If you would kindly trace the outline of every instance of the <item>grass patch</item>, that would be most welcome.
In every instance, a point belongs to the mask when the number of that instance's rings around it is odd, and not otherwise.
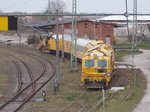
[[[6,87],[8,86],[6,82],[8,81],[8,76],[4,74],[0,74],[0,89],[1,91]]]
[[[150,42],[141,42],[139,43],[138,44],[139,48],[150,50]]]
[[[122,57],[127,55],[138,54],[142,53],[142,51],[136,50],[134,51],[115,51],[115,59],[116,61],[121,60]]]
[[[63,96],[60,96],[61,98],[65,100],[72,101],[76,99],[78,96],[79,98],[80,93],[71,92],[69,93],[65,93],[61,95]]]
[[[116,46],[128,46],[128,47],[133,45],[129,42],[124,42],[122,43],[117,43]]]
[[[150,50],[150,42],[138,42],[138,46],[137,44],[138,48],[143,49],[145,49]],[[122,43],[117,44],[115,45],[119,47],[124,46],[129,46],[127,47],[131,46],[130,47],[133,45],[129,42],[124,42]]]

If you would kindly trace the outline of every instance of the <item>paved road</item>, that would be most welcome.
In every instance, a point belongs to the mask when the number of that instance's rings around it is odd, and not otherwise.
[[[150,112],[150,50],[142,50],[143,52],[143,54],[135,55],[134,62],[134,64],[138,67],[143,71],[145,76],[146,76],[147,80],[147,91],[146,89],[145,94],[142,100],[141,101],[134,110],[133,112]],[[131,58],[132,60],[131,56],[128,56],[128,58],[126,57],[123,59],[126,61],[130,63],[131,63]]]

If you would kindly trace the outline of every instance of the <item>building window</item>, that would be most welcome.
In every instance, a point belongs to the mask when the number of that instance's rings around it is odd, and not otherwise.
[[[68,25],[66,25],[66,30],[68,27]]]
[[[95,24],[95,28],[99,27],[97,26],[99,25]]]
[[[111,43],[111,39],[110,35],[107,35],[106,38],[106,43],[110,45]]]
[[[84,27],[87,28],[87,23],[86,24],[85,22]]]

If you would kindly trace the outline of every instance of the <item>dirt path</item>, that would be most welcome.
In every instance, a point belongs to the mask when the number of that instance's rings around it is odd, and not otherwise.
[[[133,112],[150,112],[150,50],[140,50],[143,51],[143,54],[135,55],[134,62],[134,64],[138,67],[144,72],[145,76],[147,79],[147,90],[145,91],[145,95],[141,101],[134,110]],[[131,56],[126,56],[125,58],[124,56],[124,61],[129,62],[127,63],[131,63],[131,58],[132,60]]]

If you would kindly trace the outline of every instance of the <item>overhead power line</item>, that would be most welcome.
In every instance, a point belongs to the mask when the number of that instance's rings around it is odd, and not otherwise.
[[[119,15],[117,16],[121,15],[125,15],[124,16],[126,15],[123,13],[115,13],[117,14],[113,13],[92,13],[78,14],[44,14],[40,13],[38,14],[26,13],[22,14],[10,13],[0,13],[0,16],[112,16]],[[142,16],[150,16],[150,14],[141,14],[143,13],[136,14],[130,13],[127,15],[131,16],[135,15]]]

